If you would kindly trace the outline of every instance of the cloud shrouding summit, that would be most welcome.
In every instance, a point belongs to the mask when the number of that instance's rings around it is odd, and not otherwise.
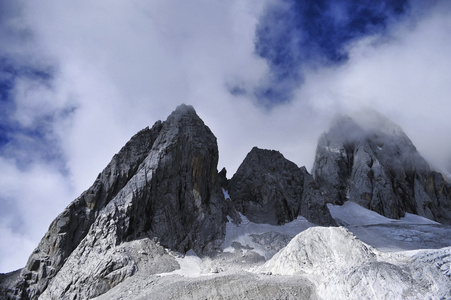
[[[353,6],[347,1],[243,1],[168,1],[143,4],[139,1],[68,1],[57,3],[50,1],[0,1],[0,147],[0,273],[22,267],[52,220],[72,200],[91,185],[97,175],[126,141],[139,130],[167,117],[179,103],[191,104],[217,137],[220,151],[219,168],[226,167],[231,176],[253,146],[279,150],[290,160],[311,169],[317,140],[335,113],[354,112],[364,108],[373,108],[397,122],[411,138],[421,153],[435,166],[451,171],[451,121],[450,117],[451,42],[448,37],[451,32],[450,5],[445,1],[435,1],[427,5],[419,1],[382,1],[376,6],[367,0]]]

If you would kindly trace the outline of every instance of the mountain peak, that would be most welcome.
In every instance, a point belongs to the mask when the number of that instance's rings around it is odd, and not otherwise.
[[[379,112],[373,109],[364,109],[352,115],[352,119],[362,128],[367,131],[378,131],[382,132],[387,135],[402,137],[408,137],[404,132],[400,126],[387,117],[383,115]]]
[[[178,106],[176,108],[173,113],[182,114],[196,114],[196,112],[193,106],[182,103]]]
[[[195,118],[199,118],[193,106],[184,104],[181,104],[169,115],[168,120],[177,120]]]
[[[229,257],[238,262],[256,262],[288,240],[276,225],[286,224],[286,233],[299,229],[300,222],[308,227],[316,225],[346,225],[346,221],[331,214],[327,203],[341,204],[350,200],[390,218],[399,218],[408,213],[416,214],[444,223],[451,223],[451,187],[439,173],[430,171],[429,167],[399,126],[374,112],[356,117],[341,116],[336,118],[330,130],[322,135],[319,141],[312,175],[287,159],[278,151],[253,147],[229,182],[225,175],[225,169],[218,174],[217,165],[219,157],[216,138],[190,105],[181,104],[163,122],[157,121],[152,128],[143,129],[130,139],[99,175],[92,186],[76,199],[56,218],[21,272],[0,277],[0,297],[11,299],[87,299],[108,293],[132,275],[138,282],[143,278],[180,269],[180,256],[186,255],[192,261],[193,252],[222,262]],[[341,240],[353,240],[352,236],[340,229],[318,229],[305,234],[315,242],[322,242],[313,250],[326,249],[321,243],[330,244],[331,238],[342,232],[343,239],[336,239],[327,256],[337,257],[333,248],[347,245]],[[295,240],[300,247],[288,247],[288,257],[294,250],[304,251],[304,236]],[[247,235],[245,227],[257,229],[256,234]],[[225,240],[231,241],[229,236],[235,236],[229,247],[224,248]],[[242,223],[238,227],[231,223],[241,219]],[[223,283],[230,287],[228,274]],[[327,261],[320,255],[317,264]],[[245,233],[247,237],[242,240],[237,234]],[[176,285],[186,292],[186,285]],[[126,282],[127,296],[130,281]],[[251,246],[244,242],[252,239]],[[272,232],[259,232],[264,228]],[[228,191],[220,190],[227,185]],[[348,251],[346,246],[339,249]]]
[[[375,110],[368,109],[366,110],[362,110],[351,115],[337,115],[332,121],[329,130],[325,135],[327,135],[327,139],[331,141],[344,142],[352,143],[369,137],[372,135],[382,135],[387,139],[393,139],[398,141],[398,143],[402,143],[414,147],[411,141],[399,125],[395,123]]]
[[[353,118],[347,117],[341,117],[336,120],[330,130],[322,135],[319,141],[312,173],[319,184],[329,191],[329,203],[340,204],[350,200],[390,218],[397,219],[404,216],[406,212],[420,215],[430,219],[450,223],[451,217],[448,207],[449,196],[440,174],[431,171],[428,164],[418,152],[411,141],[398,125],[374,111],[370,111]]]
[[[335,224],[329,212],[317,186],[314,185],[311,175],[286,158],[279,151],[261,149],[254,147],[248,154],[230,181],[229,190],[234,207],[252,221],[258,223],[266,223],[278,225],[293,221],[299,216],[303,216],[311,222],[320,225],[330,225]]]
[[[181,105],[163,122],[157,121],[151,129],[145,129],[136,134],[112,160],[90,188],[74,201],[57,217],[22,271],[17,293],[34,299],[41,294],[48,298],[95,297],[136,272],[139,260],[134,259],[132,254],[116,255],[116,246],[143,239],[144,246],[154,248],[154,241],[158,241],[165,248],[184,253],[191,249],[199,253],[216,251],[225,233],[226,207],[217,177],[218,148],[215,136],[197,115],[192,106]],[[112,258],[106,261],[95,253]],[[91,264],[79,264],[80,259]],[[75,279],[70,276],[74,272],[78,274]]]

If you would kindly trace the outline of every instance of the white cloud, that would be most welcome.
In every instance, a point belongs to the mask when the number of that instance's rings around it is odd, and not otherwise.
[[[422,154],[435,166],[451,168],[450,162],[451,154],[451,120],[448,115],[451,110],[451,87],[449,83],[451,78],[451,42],[448,37],[451,30],[450,9],[449,5],[438,6],[415,23],[401,23],[389,32],[389,38],[372,37],[362,40],[350,49],[350,59],[348,63],[340,67],[311,72],[306,77],[307,81],[298,94],[298,98],[307,98],[317,110],[330,113],[337,112],[355,111],[367,107],[379,110],[401,126]]]
[[[40,239],[47,230],[51,222],[69,203],[69,199],[73,199],[75,195],[66,179],[50,166],[42,164],[35,164],[26,169],[21,169],[17,167],[14,160],[0,158],[0,200],[2,204],[2,209],[0,221],[0,272],[10,271],[24,266],[28,257],[37,245]]]
[[[451,123],[449,118],[451,65],[449,35],[450,31],[449,11],[437,10],[424,15],[415,26],[404,24],[394,27],[385,43],[374,44],[372,39],[361,41],[351,49],[349,62],[341,67],[319,69],[305,73],[305,83],[297,90],[295,100],[268,111],[259,107],[251,97],[230,95],[228,88],[235,84],[251,88],[266,78],[268,68],[265,61],[254,55],[255,27],[267,1],[236,0],[230,1],[156,1],[144,3],[140,1],[35,1],[23,2],[22,18],[8,24],[19,32],[29,32],[18,40],[31,37],[22,49],[14,39],[1,53],[17,53],[38,65],[49,65],[55,68],[54,79],[48,88],[23,79],[16,88],[18,108],[15,118],[30,127],[38,116],[57,113],[67,108],[77,108],[65,118],[56,118],[50,131],[57,135],[69,175],[64,177],[51,163],[35,162],[27,169],[18,169],[13,161],[0,158],[0,194],[2,205],[10,205],[12,218],[20,217],[23,224],[12,227],[13,219],[3,219],[0,223],[1,244],[0,273],[24,265],[31,248],[35,247],[53,218],[72,200],[91,185],[97,175],[134,133],[160,119],[164,120],[177,105],[183,103],[192,104],[200,116],[218,138],[220,154],[219,168],[227,167],[230,177],[253,146],[278,150],[300,166],[312,167],[318,136],[326,129],[331,115],[370,106],[387,115],[402,126],[422,153],[437,164],[449,160]],[[23,251],[15,250],[21,242],[25,245]]]
[[[36,239],[31,239],[23,236],[21,233],[13,232],[10,227],[6,226],[0,222],[0,234],[2,241],[6,241],[0,243],[1,247],[0,252],[0,272],[8,272],[19,269],[24,267],[26,263],[29,256],[36,247]]]
[[[15,58],[16,48],[21,41],[26,48],[21,50],[21,57],[40,66],[50,65],[55,70],[50,87],[25,78],[16,82],[15,92],[17,108],[14,118],[23,126],[33,127],[42,116],[58,114],[66,109],[76,108],[72,113],[55,119],[48,131],[57,136],[53,140],[62,151],[69,176],[62,176],[60,170],[44,163],[35,162],[25,171],[18,169],[12,161],[1,161],[8,169],[1,169],[12,185],[11,189],[2,191],[2,202],[9,203],[20,199],[10,213],[27,221],[12,230],[11,223],[2,223],[1,228],[7,237],[3,242],[29,240],[36,246],[44,231],[40,224],[47,226],[63,207],[91,185],[97,175],[134,133],[158,120],[165,119],[176,106],[182,103],[192,104],[214,131],[225,150],[221,153],[226,157],[231,144],[227,137],[222,143],[222,135],[231,138],[229,131],[235,132],[242,123],[236,120],[242,112],[260,112],[246,100],[234,98],[227,90],[227,83],[254,85],[266,70],[266,63],[254,55],[253,42],[254,28],[264,4],[250,1],[197,1],[165,1],[161,2],[119,1],[69,1],[56,3],[52,1],[24,2],[20,13],[10,25],[14,32],[29,31],[27,37],[6,35],[13,47],[1,51]],[[240,149],[239,156],[222,160],[221,164],[236,167],[245,154],[250,148],[245,144],[230,149]],[[47,210],[53,201],[63,201],[63,205],[58,204]],[[12,265],[23,265],[23,260]],[[52,192],[51,186],[60,187]],[[0,271],[7,271],[2,264]]]
[[[40,44],[41,50],[58,63],[58,73],[53,97],[69,99],[77,108],[72,118],[65,123],[57,124],[62,146],[68,158],[68,166],[73,176],[75,186],[80,190],[85,189],[113,155],[136,131],[166,117],[179,103],[190,103],[201,113],[214,115],[219,113],[218,122],[225,122],[234,118],[233,114],[243,105],[252,110],[257,109],[232,97],[227,90],[227,83],[256,84],[266,70],[266,63],[254,55],[253,40],[255,26],[264,3],[255,4],[250,1],[232,1],[228,2],[199,0],[190,2],[176,1],[152,2],[144,4],[138,1],[109,3],[73,1],[55,4],[52,0],[28,4],[25,15]]]

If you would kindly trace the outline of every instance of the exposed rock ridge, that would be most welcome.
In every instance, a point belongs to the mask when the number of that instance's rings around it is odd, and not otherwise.
[[[327,208],[326,203],[319,188],[305,168],[300,168],[295,164],[284,157],[280,152],[272,150],[265,150],[254,147],[246,157],[229,183],[229,191],[234,207],[253,222],[280,225],[291,221],[300,216],[306,217],[309,221],[321,225],[331,225],[335,224]]]
[[[6,292],[9,299],[87,299],[103,294],[139,271],[154,274],[171,271],[178,268],[178,263],[164,248],[184,253],[191,249],[200,255],[217,251],[224,240],[227,215],[238,221],[240,212],[255,223],[283,224],[302,216],[311,222],[320,225],[336,225],[325,203],[341,204],[349,199],[390,218],[400,218],[407,212],[416,214],[444,223],[451,223],[451,185],[445,182],[442,175],[432,171],[400,127],[377,115],[362,123],[347,117],[339,118],[329,132],[323,134],[319,140],[312,177],[304,167],[300,168],[277,151],[253,148],[229,182],[226,177],[225,169],[217,173],[218,151],[216,138],[191,106],[181,105],[163,122],[158,121],[151,129],[147,128],[139,132],[116,154],[91,187],[75,200],[56,218],[21,272],[15,289],[11,289],[17,280],[17,274],[1,276],[0,298]],[[225,200],[221,187],[228,189],[232,200]]]
[[[157,237],[163,246],[183,253],[191,249],[199,253],[212,250],[219,246],[220,241],[224,234],[224,224],[226,219],[224,197],[217,179],[218,148],[216,138],[210,130],[197,115],[191,106],[180,106],[167,120],[154,146],[142,166],[141,178],[137,178],[136,187],[131,195],[136,204],[130,212],[130,226],[125,235],[127,239],[139,237],[144,234]],[[142,207],[146,208],[145,219],[142,211]]]
[[[430,170],[429,166],[400,127],[382,116],[372,113],[370,122],[361,124],[348,117],[342,117],[338,119],[329,131],[321,136],[317,147],[316,156],[312,172],[318,183],[328,191],[328,203],[340,204],[350,200],[390,218],[397,219],[404,216],[406,212],[420,215],[439,222],[446,223],[451,223],[451,186],[446,183],[441,174]]]
[[[162,127],[161,122],[157,122],[151,129],[146,128],[137,133],[112,159],[108,165],[98,176],[93,185],[70,204],[51,224],[49,229],[40,242],[38,246],[31,255],[21,274],[22,279],[15,293],[19,298],[36,298],[47,286],[49,280],[55,276],[68,257],[86,235],[90,227],[98,215],[100,210],[104,208],[128,182],[144,159],[151,148]]]
[[[121,244],[144,238],[156,238],[163,247],[182,252],[192,249],[199,253],[211,251],[218,248],[225,234],[226,208],[222,192],[217,180],[218,151],[216,139],[210,130],[197,115],[193,107],[181,105],[163,123],[157,122],[152,128],[141,131],[114,157],[109,165],[99,176],[93,186],[68,206],[52,224],[22,273],[23,281],[15,293],[17,298],[36,299],[45,290],[41,298],[55,299],[90,298],[102,293],[136,272],[137,266],[132,257],[117,250]]]

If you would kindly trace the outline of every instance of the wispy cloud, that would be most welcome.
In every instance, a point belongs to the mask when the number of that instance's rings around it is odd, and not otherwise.
[[[10,271],[24,266],[28,257],[37,245],[39,240],[48,228],[51,221],[67,204],[68,199],[74,197],[74,192],[68,183],[66,178],[60,174],[59,170],[53,168],[45,163],[34,163],[25,169],[18,168],[14,160],[0,157],[0,200],[2,209],[0,211],[0,268],[1,272]]]
[[[325,1],[308,1],[284,0],[268,6],[258,24],[256,31],[256,53],[268,62],[270,69],[265,82],[256,88],[256,94],[259,100],[270,106],[289,101],[293,99],[293,91],[301,85],[305,76],[305,69],[313,67],[319,68],[343,64],[349,60],[349,45],[360,38],[380,34],[384,34],[388,26],[401,20],[409,10],[408,0],[390,1]]]
[[[451,127],[447,112],[451,104],[449,100],[451,89],[448,83],[451,77],[451,60],[448,53],[451,49],[451,43],[447,37],[451,28],[449,17],[451,7],[446,1],[419,13],[414,9],[415,17],[390,28],[386,35],[372,36],[355,42],[349,50],[349,62],[334,68],[324,68],[320,70],[311,70],[303,88],[298,91],[297,97],[310,99],[311,103],[318,110],[356,111],[368,107],[378,110],[399,124],[409,136],[422,154],[437,168],[450,168],[451,143],[449,139]]]

